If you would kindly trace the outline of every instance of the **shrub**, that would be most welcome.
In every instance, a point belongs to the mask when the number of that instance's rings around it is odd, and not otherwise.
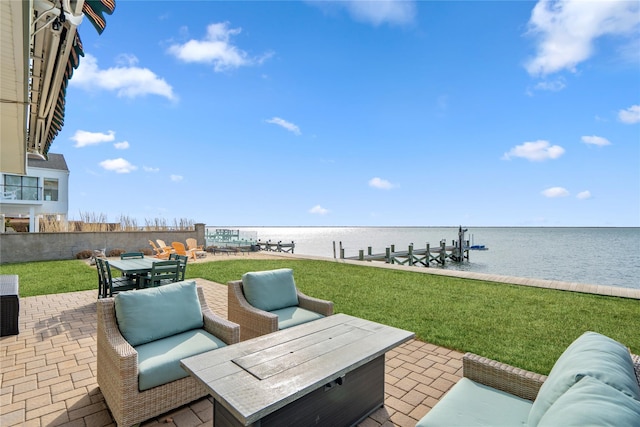
[[[84,250],[79,252],[75,255],[77,259],[88,259],[92,257],[93,253],[93,251],[91,250]]]
[[[118,257],[122,254],[127,252],[123,249],[119,248],[112,248],[108,253],[108,257]]]
[[[146,256],[150,256],[154,254],[153,253],[152,249],[148,248],[143,248],[138,250],[142,253]]]

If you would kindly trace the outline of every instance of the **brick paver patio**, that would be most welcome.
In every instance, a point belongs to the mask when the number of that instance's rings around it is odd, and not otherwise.
[[[0,426],[79,426],[94,427],[115,425],[98,386],[96,378],[96,290],[20,298],[19,335],[0,338]],[[416,340],[412,340],[388,353],[386,360],[385,406],[361,423],[362,427],[389,426],[413,426],[462,375],[462,353]],[[185,427],[213,425],[211,398],[203,398],[193,403],[143,423],[142,427],[155,425]],[[203,286],[208,303],[214,312],[226,318],[227,293],[225,285],[198,279],[199,285]]]

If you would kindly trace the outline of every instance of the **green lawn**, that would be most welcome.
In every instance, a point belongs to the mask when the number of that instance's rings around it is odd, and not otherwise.
[[[634,353],[640,353],[640,337],[637,326],[640,315],[640,302],[635,300],[559,291],[425,274],[314,260],[267,260],[231,259],[230,261],[190,264],[187,270],[187,278],[199,277],[221,283],[240,278],[244,272],[286,267],[293,268],[297,285],[305,294],[334,301],[336,311],[414,331],[419,339],[464,352],[469,351],[536,372],[548,373],[557,357],[576,337],[588,330],[603,333],[629,346]],[[97,277],[95,270],[83,261],[75,260],[4,265],[0,267],[0,274],[20,274],[20,292],[22,296],[96,289]]]

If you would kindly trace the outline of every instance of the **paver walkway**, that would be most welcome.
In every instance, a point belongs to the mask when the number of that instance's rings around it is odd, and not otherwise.
[[[96,378],[96,290],[20,298],[19,335],[0,338],[0,426],[79,426],[94,427],[115,425],[98,386]],[[416,340],[412,340],[386,354],[385,406],[360,423],[362,427],[391,426],[413,426],[462,375],[462,353]],[[156,425],[184,427],[211,426],[213,422],[211,398],[203,398],[193,403],[143,423],[143,427]],[[206,299],[212,310],[222,317],[227,318],[227,286],[197,278],[197,283],[204,288]]]

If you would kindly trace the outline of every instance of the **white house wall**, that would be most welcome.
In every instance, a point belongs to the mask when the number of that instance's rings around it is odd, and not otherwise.
[[[44,178],[58,180],[58,201],[36,200],[0,200],[0,214],[9,217],[15,217],[17,216],[28,217],[43,215],[59,215],[61,219],[67,219],[69,200],[69,171],[65,170],[30,167],[27,170],[27,176],[39,178],[39,187],[43,187],[44,183]],[[42,197],[42,188],[38,197]],[[4,182],[4,173],[1,180]]]
[[[50,201],[42,200],[39,209],[36,209],[36,214],[53,214],[60,215],[66,218],[68,214],[69,200],[69,171],[50,169],[28,167],[28,175],[38,177],[43,186],[43,178],[54,179],[58,179],[58,201]]]

